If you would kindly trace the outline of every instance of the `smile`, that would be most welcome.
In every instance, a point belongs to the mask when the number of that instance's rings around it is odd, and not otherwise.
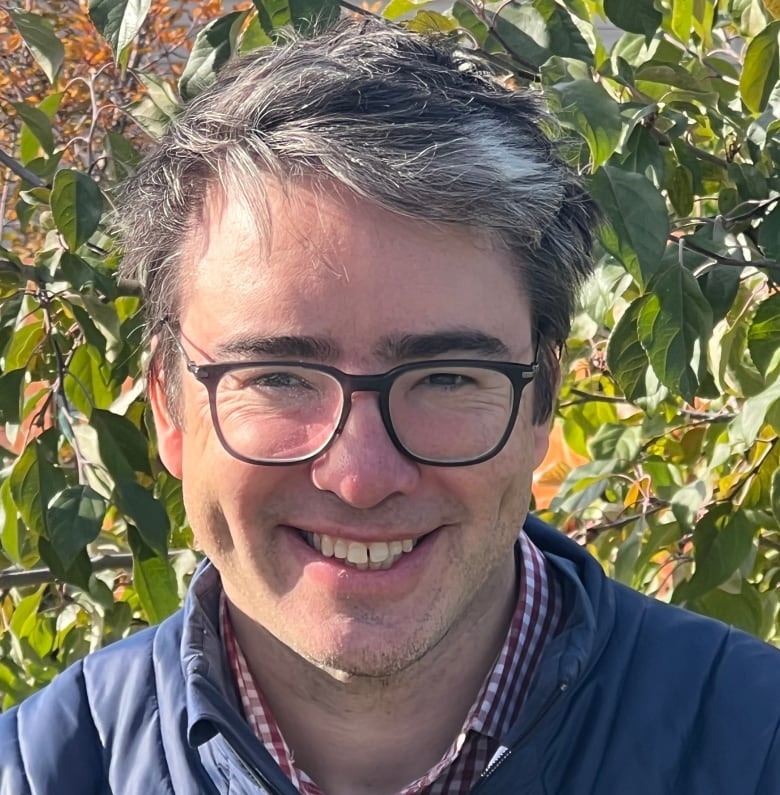
[[[364,543],[311,532],[302,532],[301,535],[308,545],[320,552],[323,556],[335,558],[352,567],[361,570],[386,570],[391,568],[403,555],[412,551],[419,540],[410,538],[385,542],[380,541],[368,543]]]

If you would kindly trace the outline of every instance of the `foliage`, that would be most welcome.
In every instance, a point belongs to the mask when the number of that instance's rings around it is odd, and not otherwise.
[[[780,264],[780,10],[768,0],[458,0],[445,12],[423,0],[392,0],[382,9],[359,10],[342,0],[342,13],[378,13],[418,30],[434,29],[458,38],[507,79],[545,92],[569,141],[569,154],[605,211],[597,275],[586,289],[569,344],[551,455],[534,486],[541,514],[588,545],[616,579],[776,641],[780,635],[777,597],[780,553]],[[226,57],[273,41],[281,27],[324,25],[340,12],[335,0],[259,0],[227,9],[212,2],[201,4],[91,0],[88,9],[74,1],[5,8],[9,74],[0,74],[0,95],[12,121],[0,135],[0,159],[6,171],[0,202],[3,224],[0,258],[0,464],[0,688],[5,708],[38,687],[74,659],[174,610],[196,561],[177,483],[160,468],[144,406],[142,323],[137,286],[116,280],[117,250],[105,223],[113,187],[133,166],[144,140],[157,135],[185,98],[200,91]]]

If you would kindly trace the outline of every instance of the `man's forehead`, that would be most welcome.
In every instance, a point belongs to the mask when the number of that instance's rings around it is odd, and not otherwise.
[[[363,226],[370,241],[369,224],[384,224],[401,228],[411,226],[421,231],[421,239],[430,240],[431,244],[454,237],[461,238],[477,249],[488,252],[509,250],[504,241],[495,229],[437,222],[426,217],[406,215],[384,207],[373,199],[358,195],[350,188],[333,179],[304,175],[282,181],[258,170],[254,181],[227,179],[210,183],[196,215],[191,220],[185,246],[185,259],[195,266],[212,246],[231,242],[239,255],[244,254],[258,263],[271,256],[275,248],[294,248],[311,253],[310,265],[324,265],[337,274],[343,271],[338,261],[331,261],[343,242],[340,232],[349,230],[352,236]],[[328,251],[322,249],[323,240],[316,232],[327,232]]]

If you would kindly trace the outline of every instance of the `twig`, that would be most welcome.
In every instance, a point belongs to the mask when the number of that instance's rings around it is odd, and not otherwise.
[[[6,259],[0,259],[0,273],[5,272],[11,272],[21,276],[24,280],[40,283],[40,275],[33,265],[18,264]],[[118,278],[116,284],[118,294],[124,297],[142,297],[143,289],[140,281],[124,278]]]
[[[27,570],[13,567],[0,572],[0,592],[13,588],[18,588],[43,584],[57,581],[48,566]],[[133,555],[129,553],[117,553],[113,554],[104,554],[90,559],[91,569],[96,572],[114,569],[131,570],[133,566]],[[168,560],[175,559],[184,554],[188,554],[191,550],[180,549],[169,551]]]
[[[585,533],[589,542],[608,530],[617,529],[649,516],[657,513],[664,509],[669,507],[667,502],[656,501],[653,505],[639,513],[623,517],[610,522],[585,528]]]
[[[583,399],[560,404],[559,408],[565,408],[574,405],[579,405],[583,403],[594,402],[603,402],[617,404],[625,404],[630,402],[625,398],[591,393],[577,388],[570,388],[570,393]]]
[[[774,550],[780,552],[780,543],[760,535],[759,534],[758,541],[759,546],[764,546]]]
[[[20,163],[0,149],[0,162],[7,166],[13,173],[30,183],[35,187],[50,187],[48,183],[36,174],[28,169]]]
[[[774,271],[780,275],[780,262],[766,259],[745,260],[741,260],[724,256],[716,253],[704,247],[690,241],[688,236],[680,238],[675,238],[671,237],[670,241],[678,245],[681,239],[685,247],[710,258],[720,265],[743,268],[748,267],[762,268],[767,270]]]
[[[0,573],[0,592],[13,588],[18,588],[37,585],[52,582],[56,580],[50,569],[44,567],[27,570],[11,569]],[[91,560],[93,571],[101,571],[114,568],[119,569],[132,569],[133,556],[129,554],[118,554],[116,555],[105,555]]]

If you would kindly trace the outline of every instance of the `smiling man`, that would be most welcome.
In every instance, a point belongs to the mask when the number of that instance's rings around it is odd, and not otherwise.
[[[125,272],[144,281],[153,347],[149,392],[163,462],[183,483],[188,518],[207,559],[195,574],[184,609],[162,624],[87,658],[0,721],[0,793],[266,793],[277,795],[442,795],[448,793],[747,795],[780,792],[780,653],[727,627],[647,599],[609,581],[583,549],[528,515],[532,472],[543,458],[559,370],[557,355],[567,335],[577,287],[589,273],[594,206],[543,132],[549,123],[535,100],[483,74],[467,54],[378,22],[352,21],[312,41],[297,41],[237,60],[181,114],[126,187],[119,212],[126,231]]]

